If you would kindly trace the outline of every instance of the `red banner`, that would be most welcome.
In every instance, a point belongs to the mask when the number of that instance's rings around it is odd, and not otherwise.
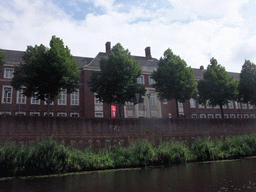
[[[111,118],[116,118],[116,106],[115,105],[111,105]]]

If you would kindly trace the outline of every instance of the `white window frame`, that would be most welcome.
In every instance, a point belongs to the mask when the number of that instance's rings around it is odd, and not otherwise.
[[[75,91],[74,92],[70,94],[70,105],[79,105],[79,89],[75,89],[77,90]]]
[[[21,87],[18,91],[17,89],[17,96],[16,103],[19,104],[26,104],[26,99],[27,97],[23,94],[21,94],[25,91],[22,91],[26,88],[25,87]],[[23,101],[24,99],[24,102],[19,102],[22,101]]]
[[[11,115],[11,112],[10,111],[6,111],[5,113],[5,111],[1,111],[0,114],[1,115],[5,115],[5,114],[7,115]]]
[[[144,75],[142,75],[138,77],[137,80],[137,84],[144,84]]]
[[[249,118],[249,114],[244,114],[243,118],[244,117],[245,118]]]
[[[206,107],[202,104],[198,104],[198,107],[200,108],[204,108]]]
[[[230,114],[230,118],[236,118],[235,114]]]
[[[240,104],[242,105],[242,109],[247,109],[247,104],[245,103]]]
[[[31,104],[36,105],[40,105],[40,99],[34,99],[36,98],[32,96],[31,99]]]
[[[165,99],[161,102],[166,105],[167,103],[168,105],[168,103],[167,99]]]
[[[62,90],[60,93],[60,98],[58,100],[58,105],[66,105],[67,103],[67,95],[66,90]]]
[[[225,105],[222,105],[222,109],[227,109],[227,104],[223,104]]]
[[[255,114],[250,114],[250,118],[255,118]]]
[[[206,118],[206,114],[200,114],[200,118]]]
[[[2,103],[5,104],[12,104],[12,94],[13,90],[12,86],[3,86],[2,93]],[[6,95],[5,94],[5,90],[8,89],[8,91]],[[10,100],[8,103],[7,101],[10,99]],[[10,93],[9,91],[10,89]]]
[[[221,118],[221,114],[215,114],[215,118]]]
[[[197,118],[197,114],[191,114],[191,118]]]
[[[30,116],[40,116],[40,112],[30,112]]]
[[[248,104],[248,109],[254,109],[253,105],[249,103]]]
[[[242,114],[237,114],[237,118],[243,118]]]
[[[150,93],[149,104],[151,106],[156,106],[156,99],[155,94],[156,96],[155,92],[150,92],[149,95]]]
[[[51,116],[54,116],[54,112],[49,112],[50,117]],[[44,112],[44,116],[47,116],[47,112]]]
[[[241,109],[241,105],[240,102],[235,101],[235,108],[237,109]]]
[[[228,106],[229,109],[234,109],[234,105],[232,100],[231,102],[229,99]]]
[[[65,112],[58,112],[57,115],[59,117],[66,117],[67,115],[67,113]]]
[[[4,71],[4,78],[7,78],[12,79],[13,78],[14,68],[5,68]],[[7,71],[8,71],[8,72],[7,73]]]
[[[15,112],[15,116],[16,115],[22,114],[22,116],[26,116],[26,112],[19,111],[21,112]]]
[[[151,85],[155,84],[155,80],[151,77],[153,76],[149,76],[148,78],[149,82],[149,85]]]
[[[126,101],[125,104],[127,106],[133,106],[134,104],[134,103],[130,101]]]
[[[207,117],[210,118],[214,118],[214,115],[212,114],[208,114]]]
[[[103,116],[103,112],[95,112],[95,117],[98,118],[102,118]]]
[[[224,118],[227,118],[225,119],[229,118],[228,114],[224,114]]]
[[[221,106],[218,105],[214,106],[214,109],[220,109],[220,107]]]
[[[99,100],[100,99],[95,96],[98,94],[94,93],[94,104],[97,105],[103,105],[103,102]]]
[[[75,112],[71,112],[70,115],[70,117],[79,117],[80,116],[79,113]],[[78,115],[76,116],[71,116],[73,115]]]
[[[51,101],[50,105],[54,105],[54,101]],[[47,101],[44,101],[44,105],[47,105]]]
[[[196,104],[195,99],[191,98],[190,99],[190,108],[196,108]]]

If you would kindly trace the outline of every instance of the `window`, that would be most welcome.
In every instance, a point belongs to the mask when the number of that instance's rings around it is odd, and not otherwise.
[[[223,105],[222,106],[223,109],[227,109],[227,105],[225,104]]]
[[[11,104],[12,102],[12,87],[10,86],[3,86],[3,90],[2,103]]]
[[[134,103],[130,101],[128,101],[124,104],[127,106],[131,106],[135,104]]]
[[[247,109],[247,104],[246,103],[242,103],[242,109]]]
[[[15,112],[15,115],[20,116],[25,116],[26,114],[26,112]]]
[[[62,90],[60,96],[60,98],[58,100],[58,105],[66,105],[66,100],[67,96],[65,95],[67,95],[65,90]]]
[[[63,112],[58,112],[57,115],[59,117],[66,117],[67,115],[67,113]]]
[[[155,93],[153,92],[150,93],[149,104],[151,106],[155,106],[156,104],[156,100],[155,102],[156,97],[155,99]]]
[[[209,101],[207,101],[206,106],[206,108],[212,108],[212,105],[209,104]]]
[[[248,114],[244,114],[244,118],[249,118],[249,115]]]
[[[221,118],[221,114],[215,114],[215,118]]]
[[[195,108],[196,107],[195,104],[195,99],[191,98],[190,101],[190,108]]]
[[[49,112],[49,116],[54,116],[54,113],[53,112]],[[47,112],[44,112],[44,116],[47,116]]]
[[[150,76],[149,77],[149,85],[151,85],[155,84],[155,83],[154,79]]]
[[[13,74],[14,70],[13,68],[5,68],[4,73],[4,78],[13,78]]]
[[[236,118],[235,114],[230,114],[230,118]]]
[[[71,93],[71,105],[79,105],[79,90],[78,88],[75,92]]]
[[[54,105],[54,102],[52,101],[51,100],[50,105]],[[47,101],[44,101],[44,105],[47,105]]]
[[[22,93],[24,93],[25,88],[20,88],[17,92],[17,104],[26,104],[26,96]]]
[[[179,102],[178,103],[178,108],[179,114],[184,116],[184,112],[183,103]]]
[[[95,112],[95,117],[103,117],[103,112]]]
[[[31,104],[35,104],[39,105],[40,103],[40,99],[36,99],[36,98],[32,96],[31,99]]]
[[[213,108],[215,109],[219,109],[220,107],[221,106],[217,105]]]
[[[140,84],[144,84],[144,76],[142,74],[141,76],[137,78],[137,83]]]
[[[228,114],[224,114],[224,118],[229,118]]]
[[[96,97],[97,94],[95,92],[94,96],[94,100],[95,104],[100,105],[104,104],[102,103],[104,102],[100,101],[100,99]]]
[[[237,118],[242,118],[242,114],[237,114]]]
[[[199,104],[199,108],[204,108],[204,105],[203,104]]]
[[[79,113],[73,112],[74,113],[70,113],[70,117],[79,117]]]
[[[30,116],[40,116],[40,112],[30,112]]]
[[[163,104],[167,104],[167,99],[164,99],[163,102]]]
[[[248,104],[248,108],[251,109],[253,109],[253,104],[252,106],[249,102]]]
[[[193,114],[192,113],[191,118],[197,118],[197,114]]]
[[[208,118],[214,118],[214,115],[212,114],[208,114]]]
[[[11,112],[6,111],[2,111],[1,110],[0,115],[11,115]]]
[[[200,118],[206,118],[206,115],[204,114],[200,114]]]
[[[250,114],[250,118],[255,118],[255,114]]]
[[[241,109],[241,106],[239,102],[235,101],[235,105],[236,109]]]
[[[233,109],[235,107],[233,105],[233,101],[229,101],[228,103],[228,107],[229,109]]]

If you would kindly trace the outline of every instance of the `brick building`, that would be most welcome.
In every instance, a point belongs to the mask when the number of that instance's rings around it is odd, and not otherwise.
[[[95,58],[81,57],[74,56],[73,59],[77,62],[78,67],[81,72],[79,89],[75,92],[71,94],[61,93],[61,97],[52,103],[50,113],[53,116],[82,117],[103,117],[107,118],[111,117],[111,105],[100,102],[90,90],[87,83],[89,79],[91,72],[99,70],[99,65],[101,58],[107,56],[111,49],[111,43],[106,42],[106,52],[99,52]],[[20,51],[6,50],[2,50],[5,54],[5,59],[6,62],[2,67],[0,74],[0,94],[1,98],[0,109],[0,114],[36,116],[44,116],[47,112],[47,106],[44,101],[36,100],[32,98],[28,98],[22,94],[22,89],[17,91],[12,88],[10,84],[12,78],[15,65],[19,65],[22,60],[22,56],[24,52]],[[159,102],[155,90],[151,85],[155,82],[151,78],[151,74],[157,67],[158,61],[156,58],[152,58],[151,54],[150,47],[145,48],[145,56],[131,56],[135,60],[139,62],[143,72],[142,76],[137,79],[138,83],[144,84],[147,91],[143,103],[134,106],[133,103],[126,103],[122,109],[126,118],[176,118],[175,100]],[[197,101],[193,99],[191,99],[179,104],[179,115],[185,118],[221,118],[221,113],[219,107],[214,107],[207,105],[199,105]],[[224,114],[225,118],[255,118],[255,106],[239,103],[234,101],[230,101],[227,106],[223,106]],[[198,69],[194,69],[195,79],[197,81],[203,78],[203,74],[204,70],[202,66]],[[239,79],[239,73],[228,73],[237,80]],[[116,105],[118,115],[118,105]]]

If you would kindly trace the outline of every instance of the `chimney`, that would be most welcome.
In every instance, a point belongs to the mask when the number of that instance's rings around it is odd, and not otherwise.
[[[151,54],[150,47],[146,47],[145,50],[145,55],[147,59],[152,59]]]
[[[204,70],[204,66],[202,64],[200,67],[200,70]]]
[[[111,42],[106,42],[105,47],[106,45],[106,53],[108,54],[111,50]]]

